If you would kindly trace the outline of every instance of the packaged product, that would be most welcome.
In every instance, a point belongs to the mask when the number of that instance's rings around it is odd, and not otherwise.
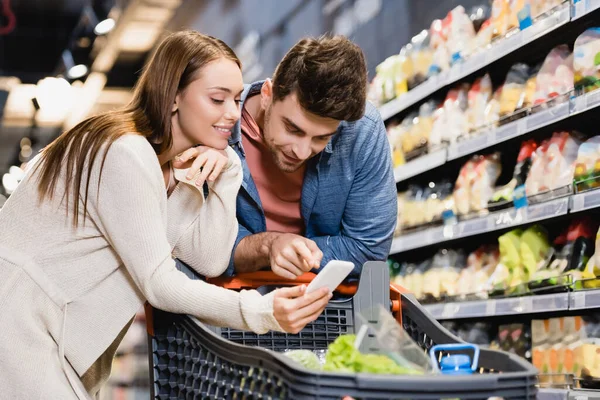
[[[495,90],[493,95],[486,107],[485,112],[485,125],[495,125],[499,122],[500,116],[500,101],[502,93],[503,87],[502,85]]]
[[[550,190],[554,190],[568,185],[572,183],[572,177],[574,173],[578,150],[580,142],[575,136],[565,132],[555,132],[551,139],[543,142],[536,151],[526,183],[526,191],[528,196],[530,196]]]
[[[524,108],[530,107],[534,105],[535,95],[537,88],[537,76],[539,71],[541,67],[541,64],[530,68],[530,69],[528,78],[525,85],[525,89],[524,98],[522,106]]]
[[[532,364],[539,370],[539,377],[538,377],[540,384],[547,384],[551,383],[551,378],[548,374],[550,373],[549,347],[549,320],[532,320],[531,324],[532,338]]]
[[[450,90],[449,91],[444,102],[444,110],[445,128],[442,134],[442,141],[450,143],[455,143],[459,137],[468,132],[468,119],[467,115],[468,103],[468,96],[469,84],[461,84]]]
[[[474,30],[478,33],[482,28],[483,24],[488,21],[491,16],[491,9],[488,3],[486,2],[473,6],[469,11],[469,18],[473,25]]]
[[[432,62],[428,74],[430,76],[437,75],[439,72],[448,70],[450,65],[450,58],[446,42],[447,39],[446,32],[443,22],[438,19],[432,22],[429,32],[430,34],[430,46],[433,52],[432,55]]]
[[[544,228],[538,225],[535,225],[525,230],[521,236],[520,251],[520,255],[521,265],[523,266],[527,276],[532,276],[537,271],[539,263],[545,259],[547,254],[550,249],[547,232]]]
[[[574,174],[574,179],[577,191],[583,191],[600,187],[600,136],[595,136],[580,145],[578,152]]]
[[[532,155],[532,162],[526,182],[526,192],[527,196],[535,195],[543,191],[542,189],[544,180],[545,163],[547,162],[546,155],[549,145],[549,140],[544,140],[537,148],[535,152]]]
[[[529,77],[529,67],[525,64],[519,63],[512,66],[509,71],[503,86],[500,101],[500,116],[506,116],[523,107],[525,102],[526,90],[526,84]]]
[[[600,27],[589,28],[578,37],[575,42],[573,55],[574,81],[575,86],[582,89],[587,92],[594,90],[600,86],[600,74],[598,66],[600,65]]]
[[[475,38],[475,30],[472,23],[463,6],[459,6],[450,11],[443,22],[447,27],[447,39],[446,41],[450,56],[451,64],[453,64],[463,59],[468,56],[469,46],[470,42]]]
[[[404,154],[407,161],[413,158],[410,153],[417,148],[426,144],[420,140],[421,138],[414,134],[413,129],[416,122],[418,122],[418,112],[412,112],[405,117],[401,122],[400,127],[405,131],[401,135],[402,150]]]
[[[584,280],[583,287],[587,289],[600,287],[600,281],[597,279],[592,279],[599,276],[600,276],[600,229],[596,232],[595,239],[595,250],[594,254],[590,257],[586,265],[581,274],[580,279]]]
[[[404,153],[402,147],[402,136],[406,134],[406,130],[400,125],[394,124],[390,124],[387,128],[388,138],[390,145],[394,168],[405,164],[405,160]]]
[[[541,15],[548,12],[564,3],[564,0],[530,0],[532,8],[532,15],[534,19],[539,17]]]
[[[521,258],[521,237],[524,233],[522,229],[516,229],[502,235],[498,238],[500,258],[498,264],[487,283],[486,286],[490,291],[500,291],[503,295],[509,287],[520,291],[519,286],[529,280],[529,276],[523,265]]]
[[[493,27],[493,37],[504,37],[512,29],[518,26],[517,10],[514,4],[517,0],[493,0],[492,5],[491,19]]]
[[[413,142],[416,143],[415,150],[420,148],[424,151],[428,145],[433,127],[435,115],[434,115],[439,106],[439,102],[435,100],[429,100],[421,105],[419,108],[418,118],[414,122],[411,132],[413,138]]]
[[[494,193],[495,184],[501,173],[500,153],[494,153],[494,154],[480,157],[475,167],[475,178],[471,185],[470,202],[470,208],[471,212],[479,212],[487,209],[488,202],[490,201]]]
[[[424,224],[426,214],[424,205],[425,205],[424,193],[423,189],[415,185],[410,185],[405,195],[403,219],[404,224],[403,226],[408,228]]]
[[[517,158],[517,162],[514,170],[513,177],[509,183],[496,190],[490,202],[492,204],[513,202],[514,200],[515,189],[524,185],[532,162],[532,156],[537,146],[537,144],[534,139],[523,142],[521,145],[520,151]],[[516,203],[515,206],[519,206]]]
[[[434,255],[431,266],[428,271],[424,274],[423,279],[427,283],[424,288],[424,293],[438,300],[442,295],[453,296],[458,293],[458,279],[460,275],[460,270],[466,266],[466,260],[463,251],[459,251],[442,249]]]
[[[412,51],[409,53],[412,61],[413,75],[411,83],[414,87],[415,86],[425,81],[428,77],[430,68],[433,62],[433,51],[430,45],[430,38],[428,30],[424,30],[411,39]]]
[[[492,40],[493,34],[493,27],[491,19],[487,19],[481,26],[481,27],[471,42],[471,48],[470,53],[473,54],[479,51],[485,50]]]
[[[571,184],[574,173],[578,150],[581,143],[578,137],[568,132],[554,132],[550,141],[548,149],[546,153],[547,162],[545,168],[543,184],[542,189],[549,190],[557,189]]]
[[[545,59],[539,72],[536,79],[536,89],[534,101],[535,104],[543,103],[550,99],[566,93],[572,90],[573,86],[573,57],[567,45],[560,45],[551,50]]]
[[[484,298],[488,296],[485,290],[485,285],[497,265],[499,255],[497,246],[482,246],[470,254],[467,259],[467,266],[461,272],[458,281],[458,294],[463,295],[475,294],[478,297]]]
[[[429,137],[429,149],[440,147],[445,140],[447,136],[446,129],[447,124],[446,119],[446,110],[441,103],[435,110],[433,114],[433,119],[432,130]]]
[[[378,103],[385,103],[396,97],[396,89],[397,81],[401,80],[401,76],[396,76],[395,66],[396,56],[392,56],[385,59],[382,63],[375,67],[376,75],[373,81],[373,96],[379,100]]]
[[[458,216],[459,215],[467,215],[470,211],[470,207],[471,187],[476,177],[475,169],[477,162],[477,158],[473,158],[466,162],[461,169],[455,184],[453,197]]]
[[[467,116],[469,128],[469,131],[473,131],[486,125],[486,108],[492,97],[492,83],[489,75],[487,74],[482,77],[477,79],[472,86],[468,93],[468,103]]]

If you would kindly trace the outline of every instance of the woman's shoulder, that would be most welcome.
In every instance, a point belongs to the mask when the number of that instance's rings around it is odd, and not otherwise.
[[[115,140],[110,146],[107,156],[112,158],[126,156],[124,162],[138,161],[144,164],[150,163],[151,164],[157,164],[158,162],[157,156],[152,146],[144,136],[136,133],[128,133]]]
[[[113,145],[125,151],[130,151],[135,153],[144,154],[146,153],[151,155],[156,156],[154,150],[146,138],[140,134],[133,132],[122,135],[114,141]]]
[[[161,176],[160,165],[156,154],[153,148],[145,137],[136,133],[130,133],[122,136],[115,140],[110,146],[106,153],[106,157],[103,168],[105,171],[107,168],[119,171],[129,171],[134,174],[144,171],[152,176],[156,175]]]

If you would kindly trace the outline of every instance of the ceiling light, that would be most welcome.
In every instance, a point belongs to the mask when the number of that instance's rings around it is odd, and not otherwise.
[[[11,166],[9,169],[9,174],[13,176],[16,180],[20,182],[24,177],[25,176],[25,172],[19,167],[15,166]]]
[[[5,190],[8,194],[12,194],[12,193],[17,187],[19,183],[17,179],[11,174],[7,173],[5,173],[2,178],[2,183]]]
[[[88,68],[86,65],[82,64],[78,64],[70,68],[67,74],[67,76],[71,79],[78,79],[84,76],[88,73]]]
[[[63,78],[47,77],[38,82],[36,90],[36,98],[39,104],[42,109],[53,109],[57,107],[61,107],[67,97],[69,97],[71,87],[68,81]]]
[[[97,35],[104,35],[111,31],[115,26],[115,20],[111,18],[108,18],[98,23],[94,29],[94,33]]]

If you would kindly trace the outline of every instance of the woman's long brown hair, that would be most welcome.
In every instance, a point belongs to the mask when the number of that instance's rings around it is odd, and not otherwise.
[[[82,215],[86,215],[91,172],[100,151],[104,149],[100,173],[102,174],[107,152],[112,144],[123,135],[134,133],[139,134],[147,138],[157,154],[161,154],[172,146],[172,135],[171,128],[172,108],[177,94],[182,91],[198,76],[197,72],[208,63],[222,57],[232,60],[241,67],[241,63],[233,51],[221,40],[193,31],[182,31],[170,35],[164,39],[145,68],[135,88],[132,100],[124,109],[101,114],[87,119],[62,134],[42,151],[41,158],[36,167],[35,173],[39,173],[38,181],[39,197],[40,201],[53,198],[61,173],[65,167],[66,182],[64,195],[68,206],[71,194],[76,199],[83,198],[84,209]],[[78,226],[80,205],[78,201],[73,201],[73,225]],[[83,173],[87,161],[87,177],[83,194],[82,189]]]

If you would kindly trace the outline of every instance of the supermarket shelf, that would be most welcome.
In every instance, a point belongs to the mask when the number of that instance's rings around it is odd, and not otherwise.
[[[437,320],[452,320],[501,316],[508,316],[522,314],[539,314],[570,311],[600,309],[600,289],[586,290],[560,293],[496,299],[492,298],[472,301],[452,302],[424,305],[425,309]]]
[[[600,391],[589,390],[567,389],[560,389],[542,388],[538,390],[537,396],[537,400],[600,400]]]
[[[566,119],[572,116],[596,110],[600,105],[600,89],[577,97],[573,97],[567,101],[539,111],[527,116],[500,126],[491,128],[473,137],[459,141],[451,145],[445,150],[438,151],[416,159],[404,165],[397,168],[395,172],[396,182],[408,179],[442,165],[447,161],[458,159],[506,141],[535,131],[544,127]]]
[[[463,62],[453,66],[449,71],[429,79],[400,97],[381,106],[379,110],[383,119],[387,120],[411,106],[426,98],[442,87],[450,85],[479,70],[499,59],[532,42],[537,39],[550,33],[571,20],[570,2],[567,2],[558,10],[548,17],[537,22],[529,28],[518,32],[492,45],[487,49],[471,56]],[[588,10],[584,6],[582,10]]]
[[[590,190],[592,191],[585,192],[571,196],[570,211],[575,212],[583,211],[599,207],[600,205],[600,190]]]
[[[447,158],[446,149],[442,149],[420,157],[408,162],[394,169],[394,175],[396,182],[400,182],[442,165],[445,163]]]
[[[435,319],[442,320],[448,320],[485,317],[502,316],[521,314],[534,314],[569,310],[569,293],[553,294],[494,299],[426,305],[424,307]]]
[[[589,290],[577,291],[570,293],[569,303],[569,310],[580,310],[600,308],[600,290],[595,289]]]
[[[584,16],[594,11],[600,7],[600,0],[573,0],[574,5],[572,11],[572,20],[575,20]]]
[[[568,400],[569,396],[569,390],[565,389],[541,388],[539,388],[537,395],[536,400]]]
[[[553,218],[565,215],[569,212],[570,196],[557,199],[519,209],[513,208],[494,212],[484,216],[461,222],[457,224],[431,228],[399,236],[393,240],[390,254],[394,254],[452,240],[459,239],[525,224]]]
[[[569,117],[571,106],[570,102],[565,102],[547,109],[506,124],[499,127],[495,127],[474,137],[460,141],[454,145],[448,147],[448,160],[454,160],[516,137],[520,136]],[[595,105],[582,104],[579,106],[582,111],[576,111],[579,113],[600,104],[600,93],[598,93],[598,101]]]

